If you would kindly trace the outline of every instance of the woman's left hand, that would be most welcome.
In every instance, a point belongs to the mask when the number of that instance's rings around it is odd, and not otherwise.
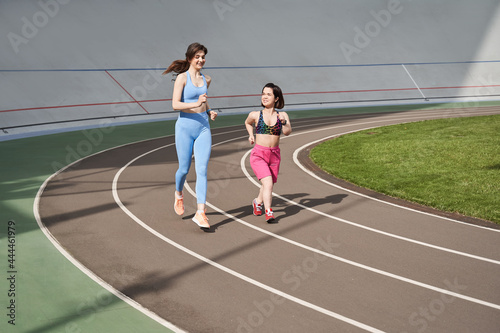
[[[280,122],[284,125],[286,125],[287,122],[286,117],[280,114],[279,116]]]
[[[217,118],[218,113],[215,111],[211,110],[209,116],[210,114],[210,119],[213,121],[215,121],[216,116]]]

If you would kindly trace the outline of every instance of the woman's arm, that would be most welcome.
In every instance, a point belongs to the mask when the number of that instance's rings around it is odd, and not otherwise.
[[[207,75],[205,75],[205,77],[207,84],[207,89],[209,88],[211,81],[211,77]]]
[[[212,110],[211,109],[207,100],[206,105],[206,109],[209,110],[208,114],[211,120],[214,121],[218,114],[216,111]],[[210,85],[211,81],[211,77],[207,75],[205,75],[205,77],[207,84],[207,90]]]
[[[286,122],[285,125],[282,126],[282,133],[286,136],[288,136],[292,131],[292,129],[289,117],[287,113],[285,112],[281,112],[279,113],[281,122]]]
[[[259,112],[253,111],[251,112],[250,112],[246,120],[245,121],[245,126],[249,135],[248,141],[249,139],[250,144],[254,144],[255,143],[255,139],[253,131],[254,124],[256,123],[256,114]]]

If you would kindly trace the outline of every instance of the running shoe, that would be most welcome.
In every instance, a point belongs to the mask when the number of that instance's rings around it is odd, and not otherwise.
[[[262,215],[262,213],[263,203],[259,204],[258,205],[255,198],[252,202],[253,211],[253,215],[258,216]]]
[[[275,219],[272,209],[267,209],[269,210],[266,210],[265,214],[266,222],[270,223],[274,221]]]
[[[183,215],[185,210],[184,207],[183,200],[183,196],[180,197],[179,198],[175,192],[174,197],[175,195],[174,209],[177,215]]]
[[[192,220],[193,221],[199,226],[202,228],[210,228],[210,226],[208,222],[209,219],[206,217],[205,212],[201,211],[197,211],[195,215]]]

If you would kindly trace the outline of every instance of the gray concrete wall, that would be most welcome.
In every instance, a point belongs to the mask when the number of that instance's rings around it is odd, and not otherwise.
[[[20,134],[135,121],[150,121],[175,117],[170,101],[173,86],[172,77],[159,75],[172,60],[183,58],[187,45],[196,40],[209,48],[205,72],[214,78],[209,92],[211,108],[221,108],[224,113],[247,112],[258,107],[261,87],[268,82],[275,82],[283,88],[288,111],[299,108],[462,101],[466,103],[500,98],[500,48],[495,36],[500,36],[500,0],[437,0],[433,1],[399,0],[336,0],[332,1],[256,0],[38,0],[1,0],[0,5],[0,126],[0,140]]]

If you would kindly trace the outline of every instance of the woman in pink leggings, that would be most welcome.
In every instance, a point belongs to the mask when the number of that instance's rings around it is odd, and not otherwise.
[[[292,130],[289,118],[286,112],[279,112],[275,109],[282,109],[285,105],[281,89],[276,85],[272,83],[267,83],[262,90],[261,104],[264,108],[263,110],[250,112],[245,122],[245,125],[249,135],[248,139],[251,144],[255,144],[250,156],[250,160],[251,166],[256,176],[261,182],[262,185],[257,198],[252,201],[253,214],[257,216],[262,215],[262,208],[265,207],[265,218],[268,223],[272,222],[275,218],[271,207],[273,186],[277,181],[281,158],[279,146],[280,138],[280,134],[289,135]],[[255,124],[255,137],[253,130]]]

